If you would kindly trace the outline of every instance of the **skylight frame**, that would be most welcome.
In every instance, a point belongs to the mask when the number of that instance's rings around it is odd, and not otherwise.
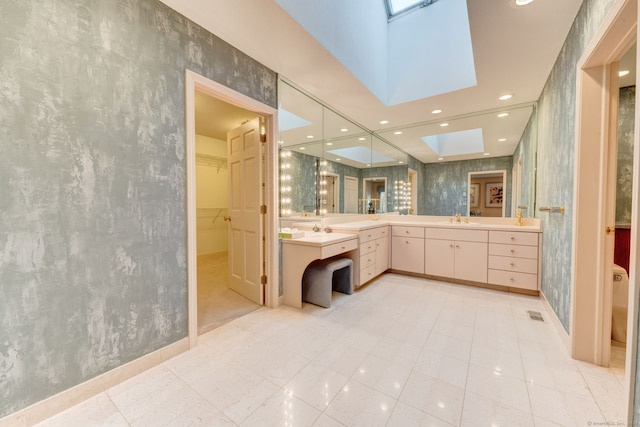
[[[438,0],[414,0],[410,5],[405,7],[401,9],[395,10],[393,6],[394,0],[384,0],[385,5],[387,12],[388,19],[389,21],[415,9],[422,8],[430,5],[436,2]]]

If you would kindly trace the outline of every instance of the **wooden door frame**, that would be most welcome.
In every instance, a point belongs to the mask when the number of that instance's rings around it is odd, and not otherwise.
[[[611,239],[607,239],[605,231],[608,217],[607,203],[611,203],[611,196],[607,190],[608,176],[615,164],[610,148],[610,142],[617,133],[617,85],[611,84],[617,81],[617,63],[625,52],[637,41],[637,0],[616,0],[577,64],[576,99],[576,118],[573,232],[570,349],[572,357],[596,364],[608,364],[610,345],[610,334],[611,302],[612,287],[607,284],[613,258]],[[625,386],[628,399],[627,419],[632,420],[637,349],[638,287],[636,283],[637,271],[640,261],[637,256],[639,169],[638,133],[639,113],[636,102],[634,146],[634,161],[631,251],[630,268],[630,289],[625,376]]]
[[[277,196],[278,192],[277,169],[277,109],[238,92],[190,70],[186,70],[185,75],[186,176],[187,259],[188,307],[188,336],[190,349],[198,343],[197,310],[197,258],[196,235],[196,217],[195,116],[195,91],[201,92],[228,103],[254,112],[264,117],[267,125],[267,142],[264,148],[265,161],[266,193],[264,202],[267,206],[266,222],[264,232],[266,242],[264,258],[266,263],[267,284],[264,289],[265,305],[269,307],[276,307],[281,304],[279,293],[279,275],[277,225]]]

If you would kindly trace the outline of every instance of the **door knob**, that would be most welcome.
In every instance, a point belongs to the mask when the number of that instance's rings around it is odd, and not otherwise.
[[[224,221],[228,221],[231,222],[231,217],[229,216],[224,216]]]

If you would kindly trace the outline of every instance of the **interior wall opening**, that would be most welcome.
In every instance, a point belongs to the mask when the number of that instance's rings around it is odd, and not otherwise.
[[[229,282],[229,220],[230,216],[229,203],[229,178],[227,133],[232,130],[258,117],[256,113],[236,107],[197,90],[195,96],[196,168],[196,205],[197,275],[198,335],[202,334],[257,309],[260,306],[232,289]]]

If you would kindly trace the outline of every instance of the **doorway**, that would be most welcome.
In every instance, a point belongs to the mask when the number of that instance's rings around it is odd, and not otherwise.
[[[417,171],[412,169],[408,169],[409,191],[409,195],[410,199],[409,208],[408,214],[413,215],[418,215],[417,206],[417,196],[418,192],[417,175]]]
[[[572,304],[570,331],[572,357],[599,365],[609,366],[611,345],[613,256],[615,225],[615,207],[618,116],[618,63],[631,46],[636,43],[637,0],[617,0],[577,64],[576,155],[573,225]],[[637,309],[638,291],[635,277],[639,260],[633,257],[630,261],[629,295],[625,383],[630,412],[634,401],[635,362],[637,355]],[[634,137],[632,204],[630,248],[631,254],[637,254],[637,235],[638,189],[639,138],[636,131]]]
[[[223,307],[228,311],[225,315],[228,319],[238,317],[238,299],[244,302],[243,312],[251,311],[263,304],[276,307],[279,303],[277,280],[267,280],[278,275],[275,217],[277,213],[268,210],[267,206],[277,206],[276,185],[275,130],[276,110],[195,73],[186,70],[186,115],[187,143],[186,147],[187,179],[188,316],[189,346],[196,346],[198,334],[211,327],[211,323],[205,324],[208,313],[199,313],[209,309],[204,299],[214,300],[218,311]],[[217,145],[223,145],[227,160],[226,170],[222,166],[214,173],[226,176],[228,185],[226,194],[206,188],[212,182],[205,182],[201,189],[198,185],[198,175],[207,177],[207,173],[198,173],[197,157],[199,142],[210,144],[212,139],[217,139]],[[247,265],[243,265],[239,270],[257,272],[260,299],[257,304],[248,305],[240,296],[229,290],[237,249],[250,233],[258,234],[255,240],[258,244],[247,244]],[[198,240],[207,240],[210,236],[198,234],[198,222],[203,226],[215,227],[219,237],[226,234],[217,229],[227,230],[228,251],[219,250],[208,257],[198,257]],[[252,203],[243,205],[258,213],[259,231],[253,231],[247,226],[242,226],[243,233],[236,232],[238,222],[233,220],[236,213],[237,198],[227,197],[232,194],[251,194],[244,199]],[[248,158],[250,164],[260,163],[264,168],[250,167],[251,171],[245,174],[234,156],[238,151],[234,147],[255,145],[255,141],[266,151]],[[196,120],[196,100],[202,95],[213,100],[217,107],[216,111],[202,120]],[[234,138],[233,133],[229,133],[231,144],[227,141],[227,132],[242,127],[242,123],[252,118],[259,123],[254,133],[242,131]],[[219,137],[209,139],[197,136],[197,121],[214,128]],[[243,182],[233,177],[243,176],[256,177],[257,190],[252,194],[245,191]],[[237,302],[221,297],[211,297],[209,280],[216,281],[215,285]],[[242,116],[241,121],[236,117],[228,123],[224,123],[225,109],[232,109]],[[198,214],[202,217],[214,216],[198,221]],[[233,227],[224,219],[233,221]],[[241,170],[234,175],[233,170]],[[235,138],[241,142],[234,143]]]
[[[362,213],[374,214],[387,212],[387,181],[386,177],[376,177],[372,178],[363,178],[363,196]]]
[[[468,173],[467,203],[467,216],[498,217],[504,217],[506,210],[506,190],[505,186],[506,178],[506,170],[496,170],[492,171],[480,171]]]
[[[323,181],[325,182],[323,192],[321,199],[321,209],[326,213],[339,213],[340,211],[339,207],[340,193],[340,176],[337,174],[329,173],[325,173]]]
[[[230,146],[235,136],[241,137],[247,130],[257,132],[258,117],[256,113],[234,106],[197,90],[195,94],[196,182],[197,279],[198,335],[202,334],[257,309],[261,303],[261,298],[255,294],[255,287],[259,285],[259,272],[254,273],[254,283],[247,290],[244,281],[234,270],[245,270],[229,263],[236,258],[243,259],[242,253],[234,258],[234,248],[243,242],[236,242],[235,233],[237,221],[231,222],[231,218],[238,216],[235,203],[231,202],[246,193],[251,186],[235,184],[242,189],[236,193],[229,188],[234,186],[232,175],[237,163],[233,161]],[[250,255],[248,264],[261,265],[260,259],[254,263],[250,259],[261,256],[261,251],[257,250]],[[259,206],[261,197],[247,193]],[[259,250],[260,245],[253,241],[252,246]],[[259,188],[260,182],[253,186]]]
[[[344,213],[349,214],[358,214],[358,178],[350,176],[344,176]]]

